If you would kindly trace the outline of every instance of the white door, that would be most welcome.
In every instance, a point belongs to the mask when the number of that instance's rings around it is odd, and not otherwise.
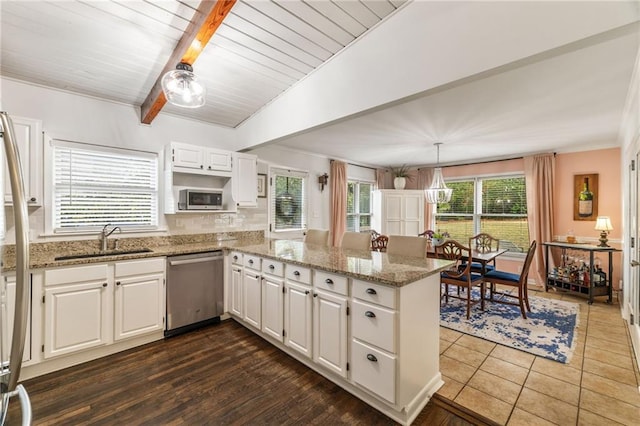
[[[175,167],[181,167],[202,170],[204,167],[203,148],[201,147],[187,144],[175,143],[171,143],[172,153],[172,162]]]
[[[423,232],[424,222],[423,218],[424,214],[424,197],[420,194],[406,194],[403,198],[402,212],[403,220],[403,235],[412,236],[416,236],[422,232]]]
[[[383,207],[384,211],[383,215],[384,225],[381,232],[386,235],[404,235],[403,218],[403,195],[397,194],[386,194],[384,196]]]
[[[347,377],[347,371],[346,367],[347,363],[347,301],[345,297],[314,290],[313,320],[314,326],[313,330],[314,340],[313,347],[314,351],[314,361],[337,374],[343,377]]]
[[[283,341],[283,280],[274,278],[267,275],[263,277],[262,298],[262,331],[266,334],[281,342]]]
[[[109,343],[109,337],[108,320],[113,317],[109,313],[108,292],[110,291],[106,282],[102,281],[94,281],[81,284],[53,286],[45,289],[45,304],[44,357],[48,358],[102,345]]]
[[[630,334],[635,348],[640,348],[640,216],[640,196],[637,195],[640,188],[640,172],[637,170],[640,165],[640,150],[635,155],[635,163],[633,168],[630,172],[629,185],[630,202],[629,205],[629,220],[630,228],[629,235],[634,239],[633,246],[629,249],[630,261],[630,271],[629,275],[630,281],[624,288],[628,294],[623,299],[629,302],[625,308],[629,311],[630,319],[629,323],[630,329]]]
[[[242,290],[243,286],[242,275],[242,269],[234,266],[231,273],[230,309],[231,313],[243,319],[244,313],[242,308],[243,304],[243,294]]]
[[[312,300],[311,287],[297,284],[287,281],[285,284],[286,290],[285,294],[284,319],[285,323],[284,326],[286,333],[284,341],[287,346],[310,358],[312,357]]]
[[[244,299],[243,298],[244,315],[243,319],[249,324],[260,330],[261,328],[261,282],[260,275],[254,272],[245,270],[243,275]]]
[[[114,339],[119,340],[164,329],[163,315],[164,309],[163,299],[164,295],[164,273],[154,274],[116,280],[115,297]]]

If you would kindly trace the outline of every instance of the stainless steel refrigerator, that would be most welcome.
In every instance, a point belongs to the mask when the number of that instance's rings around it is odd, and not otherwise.
[[[15,232],[15,250],[16,280],[15,299],[7,297],[6,280],[0,279],[2,299],[2,307],[0,317],[0,353],[1,357],[0,380],[0,394],[1,398],[0,425],[5,423],[9,404],[11,400],[19,400],[21,408],[22,425],[31,425],[31,407],[28,395],[24,387],[18,384],[23,356],[27,328],[28,312],[30,301],[30,282],[28,270],[29,260],[29,235],[28,214],[22,173],[13,125],[8,113],[0,112],[0,135],[3,143],[6,162],[6,173],[0,172],[0,176],[8,176],[11,190],[12,208],[0,208],[0,218],[2,226],[0,230],[0,257],[4,253],[6,237],[5,229],[7,221],[4,216],[5,212],[12,213]],[[9,188],[5,183],[0,178],[0,188]],[[9,318],[7,314],[10,310],[14,311],[13,319]],[[7,309],[11,305],[14,309]]]

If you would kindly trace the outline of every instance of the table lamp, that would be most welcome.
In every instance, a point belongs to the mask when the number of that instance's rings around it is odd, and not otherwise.
[[[607,244],[608,239],[607,238],[609,231],[613,229],[609,216],[598,216],[596,221],[595,230],[600,230],[601,232],[599,241],[600,241],[599,247],[609,247]]]

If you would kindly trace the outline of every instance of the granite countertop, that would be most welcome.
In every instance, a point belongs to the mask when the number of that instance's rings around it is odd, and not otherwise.
[[[152,239],[142,239],[128,244],[118,250],[127,251],[145,248],[151,251],[140,253],[118,254],[62,260],[55,260],[56,257],[100,252],[89,243],[76,241],[65,243],[33,244],[31,248],[29,266],[32,270],[99,263],[196,253],[218,250],[233,250],[298,265],[340,274],[359,279],[368,280],[391,286],[402,286],[434,274],[446,268],[452,262],[428,258],[412,258],[405,256],[395,256],[377,252],[354,250],[344,250],[340,248],[311,245],[298,241],[256,238],[252,234],[250,238],[231,238],[206,241],[191,241],[187,238],[158,242]],[[2,272],[15,270],[15,254],[10,250],[3,253]]]

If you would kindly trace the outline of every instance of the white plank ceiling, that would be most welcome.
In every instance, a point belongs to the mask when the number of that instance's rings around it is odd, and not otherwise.
[[[1,1],[2,47],[0,70],[1,75],[39,84],[139,106],[144,100],[193,16],[199,0],[121,1],[88,1]],[[186,110],[167,104],[163,111],[229,127],[236,126],[397,9],[406,0],[327,0],[243,1],[237,2],[194,65],[194,71],[208,88],[206,104],[203,108]]]
[[[441,163],[448,164],[521,155],[533,152],[583,150],[615,146],[640,39],[636,31],[600,37],[549,57],[500,70],[477,79],[450,84],[448,88],[408,99],[390,106],[277,141],[278,145],[373,166],[433,164],[436,141],[445,143],[441,150]],[[200,4],[200,0],[161,0],[7,1],[0,1],[0,72],[2,76],[136,106],[141,106]],[[205,107],[185,110],[168,104],[161,111],[231,128],[236,127],[369,31],[374,31],[409,3],[404,0],[238,0],[193,67],[208,89]],[[628,10],[638,15],[638,3],[628,0]]]

